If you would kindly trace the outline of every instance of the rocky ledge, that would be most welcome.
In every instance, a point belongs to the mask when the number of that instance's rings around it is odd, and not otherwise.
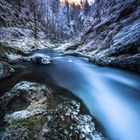
[[[2,140],[18,140],[16,139],[25,140],[63,140],[61,139],[70,140],[105,140],[101,133],[98,132],[95,128],[94,120],[92,116],[88,113],[81,102],[74,99],[63,94],[63,90],[53,88],[49,86],[36,83],[26,82],[28,81],[22,81],[14,86],[11,90],[0,97],[1,116],[0,138]]]

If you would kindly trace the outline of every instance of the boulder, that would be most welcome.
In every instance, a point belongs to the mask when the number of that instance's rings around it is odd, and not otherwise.
[[[88,113],[82,111],[83,106],[81,102],[75,100],[75,99],[68,97],[64,95],[63,90],[57,90],[49,86],[41,84],[28,82],[26,81],[22,81],[16,85],[8,92],[3,95],[0,99],[0,105],[5,108],[5,112],[0,117],[1,120],[3,120],[2,126],[0,129],[0,139],[8,140],[9,139],[14,140],[18,139],[23,140],[27,139],[28,140],[34,139],[35,140],[60,140],[65,139],[67,140],[72,139],[72,140],[76,139],[83,140],[81,139],[98,140],[105,140],[101,133],[99,133],[96,129],[93,117]]]
[[[50,64],[52,62],[50,57],[48,56],[32,55],[34,56],[24,57],[22,59],[23,61],[32,62],[36,64],[45,64],[43,65]]]

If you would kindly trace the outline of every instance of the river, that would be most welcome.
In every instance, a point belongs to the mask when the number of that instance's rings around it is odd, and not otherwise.
[[[43,51],[36,51],[31,55],[43,55],[41,56],[50,55],[52,58],[52,64],[46,65],[28,64],[27,68],[27,72],[23,71],[18,73],[15,77],[12,77],[7,80],[7,84],[4,82],[0,82],[1,91],[4,91],[1,89],[7,86],[7,89],[13,86],[16,82],[25,77],[31,77],[28,79],[35,79],[36,81],[40,81],[44,83],[54,84],[55,85],[66,89],[72,92],[76,96],[82,100],[89,110],[91,114],[100,124],[103,128],[109,140],[138,140],[140,137],[140,75],[130,72],[112,68],[106,67],[100,67],[96,65],[89,63],[86,59],[78,57],[70,56],[63,56],[55,55],[52,53],[48,54],[45,50]]]

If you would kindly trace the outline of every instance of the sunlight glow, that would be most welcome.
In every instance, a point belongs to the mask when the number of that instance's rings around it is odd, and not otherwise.
[[[60,2],[63,6],[65,3],[70,3],[68,4],[73,5],[83,7],[84,5],[85,0],[60,0]],[[96,0],[88,0],[89,4],[93,4],[95,1]]]
[[[68,4],[78,6],[82,7],[82,3],[81,0],[60,0],[60,2],[63,6],[65,3],[70,3]]]

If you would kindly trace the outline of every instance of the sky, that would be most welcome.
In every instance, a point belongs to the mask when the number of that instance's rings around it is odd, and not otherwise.
[[[70,4],[74,3],[76,5],[81,5],[81,0],[60,0],[60,1],[62,4],[66,2],[70,3]],[[88,0],[88,1],[90,5],[93,4],[95,0]]]

